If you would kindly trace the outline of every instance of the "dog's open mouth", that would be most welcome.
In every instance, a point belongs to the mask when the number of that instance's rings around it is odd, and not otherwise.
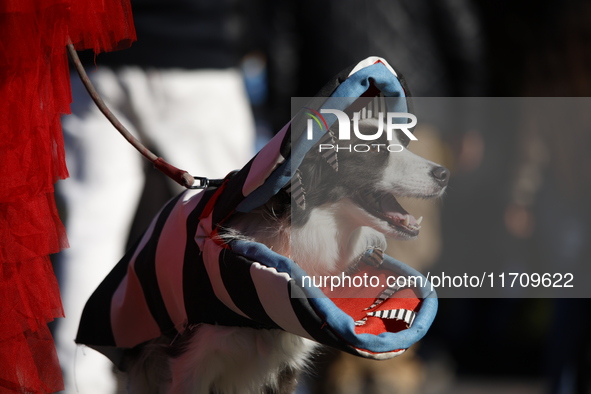
[[[381,193],[372,192],[368,193],[358,193],[356,200],[361,207],[369,213],[374,216],[385,221],[396,230],[406,235],[413,237],[417,236],[421,227],[422,216],[418,219],[406,211],[392,194],[388,193]]]

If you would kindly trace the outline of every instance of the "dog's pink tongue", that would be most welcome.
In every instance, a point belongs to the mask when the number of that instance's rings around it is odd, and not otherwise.
[[[384,195],[380,200],[380,207],[382,211],[386,216],[399,221],[404,221],[407,216],[408,218],[409,224],[416,224],[416,219],[403,208],[396,199],[393,195]]]

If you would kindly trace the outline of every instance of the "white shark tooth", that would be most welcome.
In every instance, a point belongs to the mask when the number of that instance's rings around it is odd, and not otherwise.
[[[420,225],[423,219],[423,216],[420,217],[420,218],[416,220],[416,224],[417,226]]]

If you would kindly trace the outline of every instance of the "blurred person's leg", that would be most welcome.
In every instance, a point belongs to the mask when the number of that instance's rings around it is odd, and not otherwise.
[[[90,393],[105,394],[114,393],[116,384],[112,371],[112,363],[103,355],[89,348],[79,347],[74,343],[82,310],[88,298],[121,257],[124,251],[127,236],[143,184],[143,174],[140,156],[114,129],[93,103],[75,75],[72,77],[73,100],[72,114],[63,119],[68,164],[70,178],[58,184],[59,192],[63,198],[67,212],[66,225],[70,247],[62,252],[58,258],[62,275],[60,286],[66,317],[57,324],[56,343],[65,379],[66,393]],[[107,104],[133,133],[129,120],[117,109],[124,107],[126,95],[118,83],[116,74],[106,68],[90,73],[94,83]]]
[[[588,277],[588,264],[591,251],[588,241],[591,236],[591,213],[586,202],[572,203],[561,193],[556,180],[551,179],[540,190],[535,213],[536,223],[537,248],[539,252],[539,264],[545,268],[545,272],[565,272],[572,273],[575,280]],[[589,393],[589,377],[588,370],[591,320],[589,313],[591,302],[584,298],[557,298],[551,300],[552,308],[545,355],[546,373],[549,379],[547,393],[562,394]],[[560,223],[560,231],[556,231],[556,223]]]
[[[94,290],[123,255],[130,225],[135,214],[143,184],[142,158],[114,129],[94,105],[77,80],[73,79],[74,96],[73,115],[63,119],[71,178],[59,185],[68,214],[67,227],[71,248],[60,255],[63,274],[62,295],[67,316],[57,327],[56,341],[66,380],[66,392],[95,393],[109,393],[115,390],[111,363],[107,358],[88,348],[77,348],[73,342],[83,306]],[[225,176],[229,171],[242,167],[253,156],[254,128],[251,112],[240,75],[236,70],[214,71],[191,71],[185,70],[147,71],[134,67],[127,67],[115,73],[105,68],[90,75],[106,103],[134,135],[142,137],[144,143],[156,149],[170,163],[193,174],[213,178]]]
[[[144,71],[138,68],[128,67],[121,71],[122,82],[130,97],[130,101],[137,115],[136,123],[141,133],[162,155],[171,164],[195,175],[211,178],[222,178],[229,172],[242,167],[253,157],[255,132],[252,113],[241,75],[237,69],[217,70],[152,70]]]

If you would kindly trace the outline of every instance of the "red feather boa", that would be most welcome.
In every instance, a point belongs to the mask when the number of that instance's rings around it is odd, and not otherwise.
[[[136,39],[130,6],[127,0],[5,0],[0,3],[0,148],[0,392],[47,393],[61,390],[63,386],[60,368],[47,323],[63,315],[59,291],[48,255],[67,246],[65,232],[57,213],[53,192],[54,182],[68,176],[65,161],[60,116],[69,112],[71,98],[66,47],[69,36],[77,49],[94,49],[96,53],[118,49],[128,46]]]

